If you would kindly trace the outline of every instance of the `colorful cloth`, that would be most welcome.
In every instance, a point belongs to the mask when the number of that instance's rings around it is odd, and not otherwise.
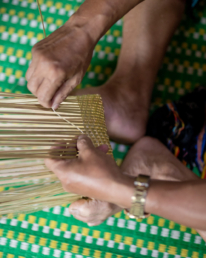
[[[205,128],[206,116],[205,112],[206,96],[206,88],[198,87],[193,92],[186,95],[179,100],[174,102],[171,102],[160,108],[156,110],[149,120],[147,134],[158,139],[167,146],[174,155],[192,170],[195,169],[200,177],[205,178],[205,174],[206,164],[205,160],[206,154],[206,135]]]

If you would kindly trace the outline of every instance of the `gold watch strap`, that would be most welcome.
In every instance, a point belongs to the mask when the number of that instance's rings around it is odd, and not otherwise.
[[[134,183],[135,187],[135,193],[133,197],[132,195],[132,206],[129,211],[127,210],[125,210],[125,211],[130,218],[144,218],[150,215],[144,212],[144,208],[146,199],[147,192],[149,185],[149,181],[150,177],[145,175],[141,175],[141,173],[137,178]]]

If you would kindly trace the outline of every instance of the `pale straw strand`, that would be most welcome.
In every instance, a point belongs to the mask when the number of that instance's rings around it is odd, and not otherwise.
[[[73,126],[74,127],[76,127],[83,135],[83,131],[78,127],[71,122],[64,118],[56,112],[54,108],[52,108],[53,112],[61,119],[62,119]],[[40,0],[36,0],[37,2],[38,7],[41,19],[43,31],[44,32],[44,36],[46,39],[46,34],[44,26],[44,22],[40,6],[39,1]]]
[[[71,122],[66,119],[62,117],[60,116],[62,115],[60,115],[56,112],[54,108],[52,108],[53,112],[61,119],[62,119],[73,126],[74,127],[78,129],[83,135],[85,133],[78,127]]]

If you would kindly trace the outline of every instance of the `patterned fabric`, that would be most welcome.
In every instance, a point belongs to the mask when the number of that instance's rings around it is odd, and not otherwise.
[[[52,257],[63,258],[73,257],[78,258],[95,257],[118,258],[129,257],[148,258],[152,257],[165,258],[179,258],[183,257],[200,258],[206,258],[206,248],[205,243],[195,230],[186,227],[153,215],[141,221],[130,220],[123,213],[119,213],[105,221],[101,226],[89,227],[84,223],[76,220],[68,213],[66,206],[58,206],[51,209],[25,215],[20,213],[16,218],[12,214],[0,219],[0,258],[48,258]],[[205,45],[206,37],[205,31],[206,17],[206,9],[201,1],[194,10],[199,19],[197,23],[192,22],[189,17],[184,17],[169,46],[157,78],[152,100],[151,111],[170,100],[175,101],[199,84],[204,84],[206,76],[206,67],[205,63],[206,49]],[[31,47],[43,37],[39,14],[35,0],[1,0],[0,9],[0,90],[7,92],[28,92],[24,76],[31,59]],[[80,86],[85,87],[96,86],[104,83],[114,71],[122,40],[122,20],[119,20],[96,45],[91,64]],[[47,35],[63,24],[82,2],[81,0],[72,1],[44,0],[41,6],[46,24],[46,31]],[[117,163],[120,165],[129,147],[111,142]]]
[[[205,114],[206,106],[206,88],[201,87],[197,87],[194,91],[188,94],[181,98],[177,101],[171,102],[157,109],[150,118],[148,124],[147,135],[157,138],[164,144],[168,147],[171,152],[181,161],[192,170],[196,170],[199,177],[205,178],[205,170],[206,162],[205,164],[206,149],[205,140],[206,136],[205,132],[206,112]]]

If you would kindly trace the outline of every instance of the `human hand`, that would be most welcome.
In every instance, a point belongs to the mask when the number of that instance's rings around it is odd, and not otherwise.
[[[144,137],[139,141],[131,148],[122,165],[121,169],[123,172],[132,176],[138,176],[139,174],[143,174],[151,176],[151,179],[171,181],[177,181],[198,180],[199,178],[176,158],[162,143],[155,139],[148,137]],[[206,241],[206,231],[202,230],[197,230],[201,237]]]
[[[125,208],[127,207],[129,208],[131,204],[131,197],[133,193],[133,178],[123,175],[113,159],[109,156],[105,154],[102,150],[96,149],[93,145],[90,139],[84,135],[80,135],[77,141],[77,147],[79,151],[79,155],[77,159],[69,160],[61,160],[47,159],[45,162],[46,166],[52,171],[54,172],[61,182],[63,187],[66,191],[74,193],[96,199],[109,202]],[[106,152],[108,151],[108,147],[102,144],[101,148]]]
[[[28,82],[28,88],[38,99],[41,105],[47,108],[52,108],[56,109],[60,104],[68,95],[81,81],[86,71],[91,60],[95,43],[89,35],[83,28],[73,25],[72,17],[65,24],[46,38],[35,44],[32,50],[32,61],[26,74],[26,78]]]
[[[120,167],[121,172],[133,177],[136,177],[140,174],[150,175],[152,179],[172,181],[181,181],[199,179],[193,172],[188,169],[181,163],[177,159],[164,145],[157,140],[147,137],[145,137],[140,140],[131,148],[122,164],[121,169]],[[97,225],[101,223],[110,216],[122,210],[122,208],[107,202],[102,202],[102,201],[87,199],[89,200],[79,200],[70,205],[69,210],[70,212],[75,218],[85,222],[89,225]],[[178,167],[174,164],[178,163]]]

